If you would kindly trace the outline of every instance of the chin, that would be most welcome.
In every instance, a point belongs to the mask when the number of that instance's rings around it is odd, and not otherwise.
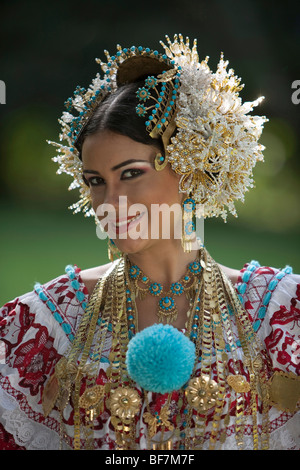
[[[145,250],[150,246],[151,242],[151,240],[138,238],[140,239],[134,240],[129,238],[127,239],[118,239],[114,240],[115,244],[119,250],[123,253],[129,254],[133,254],[138,253]]]

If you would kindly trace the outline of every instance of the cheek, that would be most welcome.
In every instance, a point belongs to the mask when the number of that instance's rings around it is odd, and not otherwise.
[[[164,202],[168,204],[181,203],[182,195],[179,191],[179,176],[175,174],[169,170],[169,172],[165,174],[159,183],[157,189],[157,198],[160,202]]]
[[[90,191],[91,203],[92,207],[95,213],[97,213],[97,209],[104,203],[104,192],[99,190],[99,189],[97,190],[93,188],[92,187]],[[101,217],[98,218],[101,219]]]

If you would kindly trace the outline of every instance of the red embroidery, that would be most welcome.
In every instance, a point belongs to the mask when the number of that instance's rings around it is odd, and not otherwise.
[[[14,355],[15,359],[13,363],[13,367],[17,368],[21,378],[19,385],[25,388],[29,388],[32,395],[36,395],[46,380],[49,373],[53,366],[53,361],[57,361],[60,357],[53,345],[55,339],[50,337],[47,328],[40,325],[33,324],[32,327],[37,328],[37,334],[31,339],[22,343],[15,351]]]
[[[275,312],[270,322],[271,325],[277,324],[280,325],[284,325],[291,322],[300,325],[300,309],[296,307],[296,299],[292,298],[291,301],[290,310],[287,309],[286,306],[282,305],[279,310]]]

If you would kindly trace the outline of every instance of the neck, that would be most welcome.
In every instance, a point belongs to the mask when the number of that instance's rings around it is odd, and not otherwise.
[[[160,242],[148,249],[137,253],[132,253],[128,254],[128,258],[131,263],[136,265],[151,279],[162,284],[166,287],[177,281],[183,276],[189,263],[195,260],[198,256],[198,251],[194,250],[189,253],[184,253],[180,240],[170,242],[170,240],[160,240]]]

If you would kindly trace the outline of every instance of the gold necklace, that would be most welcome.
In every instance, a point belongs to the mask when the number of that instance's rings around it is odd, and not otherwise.
[[[176,321],[178,314],[178,312],[175,298],[184,294],[191,304],[194,296],[194,289],[202,268],[199,259],[190,263],[189,264],[186,272],[179,281],[173,282],[167,291],[161,283],[152,281],[149,277],[145,275],[137,265],[131,264],[128,260],[128,271],[129,277],[133,285],[135,296],[143,300],[148,293],[159,300],[158,301],[156,313],[159,323],[172,323]]]
[[[166,442],[161,439],[161,445],[178,449],[201,449],[208,438],[207,420],[209,415],[211,426],[209,433],[209,449],[215,449],[226,440],[226,430],[230,416],[230,402],[226,401],[226,396],[230,394],[232,403],[236,402],[235,431],[237,447],[243,447],[244,427],[248,414],[252,416],[253,449],[268,448],[269,427],[268,418],[269,403],[266,371],[262,360],[260,344],[230,282],[207,252],[203,250],[199,261],[202,268],[200,281],[198,277],[194,302],[188,320],[186,333],[195,344],[197,358],[191,378],[184,388],[179,391],[177,406],[172,440]],[[127,302],[130,291],[128,283],[129,275],[126,268],[126,262],[123,258],[113,264],[113,268],[97,284],[68,354],[58,362],[54,378],[57,382],[57,394],[52,400],[59,409],[62,417],[72,394],[74,406],[74,449],[92,448],[94,421],[106,405],[111,414],[111,422],[115,429],[117,449],[135,449],[136,422],[142,409],[141,396],[137,386],[128,375],[126,367],[126,354],[130,332],[135,335],[136,313],[133,301]],[[160,444],[155,441],[157,432],[163,433],[170,424],[171,416],[169,407],[171,394],[156,416],[144,414],[143,418],[149,429],[149,444],[158,448]],[[99,373],[101,357],[104,345],[108,340],[108,330],[111,325],[111,345],[108,359],[110,364],[106,371],[108,382],[100,386],[96,381]],[[257,425],[257,399],[262,402],[262,433]],[[243,366],[236,342],[238,336],[244,356]],[[247,393],[250,397],[250,410],[247,406]],[[81,409],[87,413],[83,420]],[[231,358],[231,371],[227,365]],[[146,407],[148,414],[151,409]]]

